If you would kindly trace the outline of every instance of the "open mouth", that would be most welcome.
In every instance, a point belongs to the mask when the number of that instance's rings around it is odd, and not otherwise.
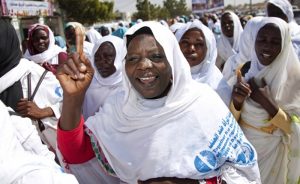
[[[158,76],[145,76],[143,77],[138,77],[137,79],[141,85],[147,87],[151,87],[155,85],[158,78]]]
[[[262,54],[263,58],[267,59],[271,58],[271,55],[270,54],[262,53],[261,56]]]
[[[191,53],[193,54],[188,54],[187,53],[186,58],[189,59],[193,60],[197,58],[197,54],[195,53]]]

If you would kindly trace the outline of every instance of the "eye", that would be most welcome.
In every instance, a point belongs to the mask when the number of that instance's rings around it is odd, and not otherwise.
[[[136,56],[127,56],[126,58],[126,62],[132,64],[137,63],[140,59],[140,57]]]
[[[189,41],[184,40],[180,41],[180,46],[184,47],[188,47],[189,43],[187,42]]]
[[[281,47],[281,40],[279,39],[272,39],[271,42],[273,45],[280,45]]]
[[[166,57],[165,56],[165,55],[159,53],[157,54],[152,54],[149,59],[154,62],[159,62]]]
[[[199,43],[195,43],[195,48],[198,49],[204,47],[205,44],[201,42],[197,42]]]

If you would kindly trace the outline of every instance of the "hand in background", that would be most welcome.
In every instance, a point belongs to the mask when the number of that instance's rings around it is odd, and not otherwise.
[[[17,112],[21,114],[23,117],[27,117],[33,119],[33,120],[37,120],[42,119],[46,117],[50,117],[54,115],[54,114],[51,108],[49,107],[43,108],[39,108],[36,104],[36,103],[32,101],[28,101],[27,99],[22,99],[18,102],[17,107]]]

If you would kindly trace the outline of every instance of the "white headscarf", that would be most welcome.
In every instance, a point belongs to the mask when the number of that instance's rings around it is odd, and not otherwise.
[[[192,79],[188,63],[183,55],[175,38],[171,31],[157,22],[144,22],[135,25],[128,30],[125,35],[132,35],[141,28],[146,27],[150,28],[159,44],[163,47],[167,59],[172,69],[173,82],[167,96],[159,99],[145,99],[132,87],[123,67],[123,77],[125,93],[121,93],[109,99],[109,102],[104,105],[103,110],[87,120],[86,125],[95,135],[107,159],[119,178],[126,183],[136,184],[138,180],[144,180],[161,177],[172,177],[198,179],[215,177],[228,167],[235,167],[235,172],[254,180],[259,180],[255,151],[247,141],[227,108],[215,92],[205,85],[198,83]],[[236,135],[237,139],[231,139]]]
[[[95,44],[96,43],[102,38],[101,34],[96,30],[95,31],[94,27],[91,27],[86,33],[86,35],[91,43]]]
[[[48,26],[40,24],[33,24],[29,31],[30,32],[36,28],[38,26],[40,26],[46,28],[48,31],[49,41],[49,45],[47,50],[39,54],[33,54],[35,55],[30,54],[29,50],[27,49],[24,55],[25,58],[29,60],[33,61],[38,64],[44,64],[42,63],[47,62],[50,64],[59,64],[58,58],[58,54],[61,52],[65,52],[62,48],[56,45],[55,44],[55,40],[54,35],[52,31]]]
[[[228,80],[233,76],[235,75],[235,72],[238,67],[251,59],[251,52],[254,52],[254,44],[252,44],[256,41],[252,39],[256,33],[257,26],[256,25],[261,21],[263,17],[254,17],[248,21],[241,35],[239,43],[239,52],[235,54],[228,58],[228,59],[225,63],[222,73],[223,74],[225,79]]]
[[[231,45],[228,37],[226,37],[222,31],[221,29],[221,35],[217,43],[218,53],[223,60],[226,61],[229,57],[238,52],[239,48],[239,44],[241,35],[243,31],[243,30],[242,26],[238,17],[234,12],[230,11],[226,11],[222,14],[229,13],[230,13],[231,16],[233,20],[234,25],[233,38],[233,45]]]
[[[4,105],[2,101],[0,101],[0,114],[1,118],[0,127],[0,175],[1,183],[43,183],[48,184],[59,183],[78,184],[76,178],[70,174],[63,173],[60,166],[55,163],[53,152],[52,155],[47,148],[42,147],[36,129],[29,118],[22,118],[18,116],[10,116],[8,112],[12,110]],[[40,143],[36,144],[38,140]]]
[[[177,22],[176,22],[170,26],[169,28],[173,33],[177,33],[175,32],[181,27],[185,25],[185,23]]]
[[[94,77],[97,81],[99,85],[104,85],[102,86],[109,85],[113,85],[118,83],[122,81],[122,62],[125,56],[124,54],[123,47],[123,40],[118,37],[112,35],[108,35],[103,37],[94,45],[94,47],[92,53],[92,59],[91,63],[92,63],[96,71],[94,75]],[[116,72],[111,75],[111,76],[104,78],[100,75],[95,66],[95,64],[94,57],[98,49],[101,45],[101,44],[105,42],[110,42],[114,47],[116,52],[116,56],[114,61],[114,65],[116,69]]]
[[[280,129],[276,129],[271,135],[251,128],[245,128],[244,132],[247,137],[255,147],[258,154],[258,161],[262,177],[262,182],[267,184],[280,183],[298,183],[300,172],[300,160],[298,152],[299,152],[300,136],[300,125],[296,122],[292,121],[294,115],[299,117],[300,113],[300,64],[296,55],[292,47],[288,25],[286,22],[281,19],[273,17],[266,17],[257,25],[256,34],[252,39],[256,41],[257,32],[265,25],[269,23],[276,24],[280,29],[282,41],[281,52],[270,65],[266,66],[259,63],[257,56],[255,52],[252,55],[250,71],[246,74],[245,79],[249,81],[253,76],[258,85],[261,85],[261,80],[264,79],[270,90],[272,96],[279,107],[291,117],[291,134],[287,135]],[[263,107],[249,98],[244,102],[242,111],[241,118],[252,126],[259,128],[263,127],[267,127],[271,125],[270,121],[267,121],[270,117],[266,110],[262,108]]]
[[[290,36],[288,26],[284,21],[278,18],[273,17],[269,17],[265,18],[257,25],[258,29],[256,29],[255,37],[251,39],[256,40],[257,33],[265,24],[269,23],[273,23],[279,26],[281,31],[282,43],[282,49],[280,53],[276,58],[271,64],[267,66],[261,65],[257,58],[256,52],[252,52],[251,66],[248,73],[246,74],[245,79],[248,80],[254,77],[258,83],[263,77],[270,88],[272,94],[275,100],[281,108],[287,112],[291,115],[295,114],[299,116],[300,114],[300,64],[297,56],[292,48],[292,45]],[[253,43],[255,45],[255,40]]]
[[[216,41],[214,35],[210,29],[203,24],[198,20],[194,20],[193,22],[189,22],[184,26],[179,29],[178,30],[175,35],[179,43],[184,34],[189,30],[193,28],[197,28],[201,30],[203,33],[205,37],[205,41],[207,46],[207,50],[206,55],[202,62],[199,64],[195,66],[191,67],[192,78],[198,82],[206,83],[210,86],[220,95],[224,102],[228,105],[230,101],[231,97],[231,89],[223,78],[223,76],[219,69],[217,68],[215,64],[217,56],[217,52]]]
[[[92,54],[93,54],[92,60],[91,62],[95,70],[95,72],[91,83],[86,93],[83,105],[83,115],[86,120],[90,116],[95,114],[103,105],[108,96],[110,96],[121,90],[122,86],[122,62],[124,58],[123,44],[123,40],[115,36],[109,35],[101,38],[98,43],[95,44]],[[96,68],[94,59],[95,54],[103,42],[110,42],[114,47],[116,52],[116,56],[114,61],[114,65],[116,70],[113,74],[105,78],[102,77]]]
[[[268,15],[267,9],[267,5],[270,3],[281,9],[283,12],[288,18],[288,22],[290,30],[291,38],[293,43],[294,49],[295,49],[299,59],[300,59],[300,27],[296,22],[294,19],[293,9],[292,6],[288,0],[268,0],[268,2],[266,4],[266,11]]]

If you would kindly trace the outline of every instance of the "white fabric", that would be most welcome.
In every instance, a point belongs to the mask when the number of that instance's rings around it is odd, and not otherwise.
[[[284,14],[288,17],[289,28],[290,28],[291,39],[293,43],[293,46],[298,56],[298,57],[300,61],[300,25],[297,24],[294,19],[293,7],[292,6],[288,0],[268,0],[268,1],[266,4],[266,8],[269,3],[270,3],[276,6],[282,10]],[[266,9],[268,15],[267,8]]]
[[[66,52],[63,49],[55,44],[55,40],[54,35],[52,31],[48,26],[44,25],[37,24],[33,27],[41,26],[45,27],[48,29],[49,35],[49,45],[47,50],[39,54],[32,55],[30,54],[28,48],[26,51],[24,55],[25,58],[38,64],[44,64],[42,63],[47,62],[50,64],[59,64],[58,58],[58,54],[62,52]]]
[[[222,99],[227,106],[229,105],[231,98],[231,89],[223,78],[223,76],[219,69],[217,68],[215,64],[217,56],[217,52],[216,41],[214,35],[210,29],[204,25],[198,20],[195,20],[195,21],[187,23],[187,24],[179,29],[178,30],[175,34],[175,35],[179,43],[182,37],[189,29],[196,28],[200,29],[203,33],[205,37],[205,41],[207,46],[207,50],[205,58],[201,62],[201,63],[196,66],[191,67],[191,70],[192,78],[198,82],[206,83],[216,91]]]
[[[124,92],[110,98],[101,111],[92,116],[85,122],[87,127],[94,133],[107,159],[118,176],[121,180],[130,184],[137,184],[137,180],[145,180],[160,177],[171,177],[199,179],[217,176],[226,171],[225,167],[236,167],[236,174],[259,183],[260,177],[256,162],[256,155],[255,151],[245,138],[242,132],[229,111],[218,95],[205,84],[198,83],[191,78],[189,65],[184,57],[174,36],[170,30],[156,22],[144,22],[135,25],[127,31],[125,35],[131,35],[141,28],[146,26],[150,28],[156,39],[163,48],[172,69],[173,83],[167,96],[159,99],[151,100],[143,99],[131,85],[123,67]]]
[[[0,179],[2,184],[36,184],[40,183],[51,184],[64,184],[62,183],[74,184],[78,183],[74,176],[63,173],[60,167],[55,163],[53,154],[43,146],[40,140],[35,129],[32,125],[30,119],[16,116],[10,116],[7,111],[12,109],[8,108],[0,101],[0,115],[1,119],[0,124]]]
[[[176,22],[170,26],[169,28],[173,33],[177,33],[175,32],[180,28],[186,24],[184,23]]]
[[[96,43],[102,38],[101,34],[96,30],[92,27],[86,32],[86,35],[91,43],[95,44]]]
[[[95,114],[104,103],[107,97],[114,94],[122,89],[122,62],[124,58],[124,52],[122,52],[123,48],[123,40],[116,36],[108,35],[109,36],[102,37],[97,44],[95,44],[92,54],[93,55],[91,63],[92,63],[95,70],[94,76],[90,85],[86,93],[83,105],[83,115],[86,120],[90,116]],[[94,56],[100,46],[103,42],[108,42],[112,43],[114,47],[116,52],[116,56],[114,61],[114,65],[116,69],[115,73],[105,78],[102,77],[98,71],[95,65]]]
[[[226,11],[222,14],[229,13],[230,13],[231,16],[233,20],[234,25],[233,38],[233,44],[231,45],[228,37],[224,35],[224,34],[221,28],[221,35],[219,39],[217,41],[218,54],[224,62],[231,56],[235,54],[239,51],[239,44],[241,35],[243,31],[243,30],[242,26],[238,17],[234,12],[230,11]]]
[[[227,81],[233,76],[235,76],[236,69],[243,64],[251,59],[251,52],[254,52],[254,44],[255,40],[251,39],[255,36],[252,36],[256,31],[257,26],[254,25],[258,24],[261,21],[263,17],[254,17],[248,21],[244,29],[240,39],[239,46],[239,52],[235,54],[228,58],[228,59],[225,63],[222,73]]]
[[[300,80],[300,64],[296,55],[292,48],[292,44],[290,39],[290,35],[287,23],[280,19],[274,17],[264,18],[257,26],[258,28],[255,35],[252,39],[255,40],[258,31],[267,23],[274,23],[280,28],[282,40],[282,50],[273,62],[267,66],[260,65],[255,52],[252,56],[250,71],[246,74],[245,79],[249,81],[253,76],[259,85],[263,77],[270,89],[272,95],[279,107],[285,111],[290,116],[297,115],[299,118],[300,112],[300,88],[299,84]],[[273,134],[269,134],[255,130],[251,128],[244,128],[245,135],[254,146],[258,153],[258,161],[263,183],[268,184],[297,183],[300,176],[300,159],[299,154],[295,154],[294,149],[299,151],[300,139],[300,127],[298,123],[292,123],[292,135],[285,135],[280,129],[276,130]],[[241,116],[242,119],[249,124],[256,127],[265,127],[270,125],[271,123],[264,121],[269,119],[269,114],[259,104],[248,98],[244,103]]]
[[[71,173],[75,176],[79,183],[85,184],[83,183],[90,184],[120,184],[122,183],[119,178],[106,174],[101,167],[100,167],[96,157],[94,157],[94,158],[82,164],[68,164],[68,169],[69,167],[68,174],[69,172]]]
[[[51,107],[55,115],[54,117],[49,117],[41,119],[46,128],[41,135],[43,140],[47,145],[53,148],[57,147],[56,146],[56,136],[57,122],[61,112],[62,98],[62,90],[58,80],[56,78],[51,72],[47,72],[44,79],[41,84],[34,98],[34,102],[36,103],[39,108]],[[0,93],[9,87],[17,81],[20,80],[22,87],[23,93],[23,97],[27,99],[28,92],[28,88],[27,75],[31,72],[31,80],[32,92],[34,91],[35,87],[39,80],[45,69],[38,65],[25,59],[21,59],[20,63],[14,68],[8,72],[0,78]]]
[[[83,51],[87,58],[91,61],[92,56],[93,58],[92,51],[93,53],[94,44],[90,43],[91,42],[84,41],[83,46]]]

